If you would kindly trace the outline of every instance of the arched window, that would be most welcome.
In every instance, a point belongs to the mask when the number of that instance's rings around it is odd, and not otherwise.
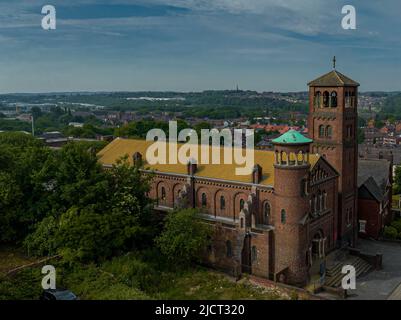
[[[323,209],[326,210],[327,208],[327,192],[324,191],[323,194]]]
[[[264,216],[264,224],[267,225],[270,223],[270,219],[271,207],[269,203],[267,202],[265,202],[264,207],[263,218]]]
[[[347,91],[345,93],[345,107],[350,107],[350,93],[351,92]]]
[[[281,223],[284,224],[286,223],[286,212],[283,208],[281,211]]]
[[[242,198],[240,201],[240,211],[244,209],[245,202]]]
[[[319,137],[322,138],[325,136],[325,127],[322,125],[320,125],[319,128]]]
[[[202,193],[201,198],[201,203],[202,207],[206,207],[207,205],[207,198],[205,193]]]
[[[257,260],[257,250],[256,246],[252,246],[251,252],[251,256],[252,262],[256,262]]]
[[[337,107],[337,94],[334,90],[331,94],[331,107]]]
[[[226,256],[228,257],[232,257],[232,245],[230,240],[227,240],[226,243]]]
[[[240,227],[241,229],[244,228],[244,220],[242,217],[240,220]]]
[[[317,212],[317,199],[315,195],[313,195],[313,199],[312,201],[313,203],[312,212],[315,213]]]
[[[320,193],[319,198],[320,196],[320,211],[323,211],[324,207],[324,195]]]
[[[326,129],[326,135],[328,138],[332,138],[332,128],[331,126],[327,126]]]
[[[350,94],[350,98],[351,102],[350,100],[350,105],[351,107],[355,107],[356,105],[355,93],[353,90]]]
[[[162,200],[166,200],[166,191],[164,187],[162,187],[161,190],[161,198]]]
[[[224,196],[221,196],[220,199],[220,209],[223,210],[225,209],[225,200]]]
[[[323,106],[325,107],[329,107],[330,96],[328,91],[325,91],[323,95]]]
[[[315,95],[315,101],[314,103],[315,107],[320,107],[321,96],[321,92],[319,91],[317,91]]]
[[[281,164],[284,165],[282,164],[287,164],[288,159],[287,158],[287,153],[283,151],[281,151],[280,154]]]

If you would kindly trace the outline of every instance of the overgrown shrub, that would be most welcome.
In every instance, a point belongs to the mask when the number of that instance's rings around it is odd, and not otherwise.
[[[198,217],[198,212],[193,209],[186,209],[180,211],[169,213],[166,219],[165,227],[161,235],[156,240],[156,242],[161,251],[170,261],[174,262],[177,266],[182,265],[187,265],[192,261],[199,258],[201,251],[208,245],[211,232],[210,226],[200,221]]]
[[[391,226],[386,226],[384,229],[384,233],[383,233],[385,238],[392,239],[397,239],[398,234],[397,229]]]
[[[401,234],[401,220],[395,220],[397,221],[393,221],[391,224],[391,226],[395,228],[399,234],[400,232]]]

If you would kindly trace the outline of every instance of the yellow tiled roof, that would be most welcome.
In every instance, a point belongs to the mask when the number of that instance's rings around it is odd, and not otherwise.
[[[132,165],[132,157],[135,152],[139,152],[143,158],[145,167],[156,172],[187,174],[187,166],[184,164],[164,164],[148,165],[146,161],[146,150],[154,142],[136,139],[125,139],[117,138],[110,143],[103,149],[98,154],[100,162],[105,165],[111,165],[124,155],[128,155],[128,160]],[[239,182],[252,183],[252,175],[236,175],[236,168],[243,167],[243,165],[231,164],[224,164],[223,149],[220,153],[221,164],[198,164],[197,170],[195,175],[199,177],[205,177]],[[259,164],[263,171],[261,184],[274,186],[274,153],[271,151],[254,150],[254,164]],[[313,166],[320,157],[316,155],[310,155],[310,161]],[[200,156],[200,145],[197,152]],[[167,161],[168,159],[168,145],[167,147]],[[178,144],[178,150],[182,144]],[[211,158],[211,151],[209,153]]]

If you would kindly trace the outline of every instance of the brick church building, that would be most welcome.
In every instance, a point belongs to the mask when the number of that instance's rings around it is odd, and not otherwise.
[[[166,164],[148,165],[145,158],[146,150],[152,142],[140,140],[117,138],[99,153],[100,162],[106,167],[111,166],[119,158],[128,154],[131,162],[142,161],[144,174],[153,174],[150,196],[156,201],[155,210],[168,211],[181,206],[199,208],[202,219],[214,227],[213,244],[204,250],[204,263],[237,276],[243,272],[295,285],[305,285],[312,275],[324,271],[326,255],[337,248],[354,245],[358,234],[357,217],[357,143],[356,139],[358,83],[334,70],[309,83],[310,102],[308,123],[309,137],[292,130],[273,140],[274,151],[254,150],[254,168],[251,175],[241,176],[235,174],[236,164],[220,164],[198,165],[194,162],[186,164]]]

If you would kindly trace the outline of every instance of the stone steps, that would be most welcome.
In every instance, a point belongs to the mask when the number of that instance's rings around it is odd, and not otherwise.
[[[341,273],[343,265],[350,265],[355,267],[356,273],[356,277],[358,277],[365,274],[371,270],[372,266],[364,260],[358,257],[354,256],[343,262],[339,262],[335,263],[332,267],[326,269],[326,274],[325,285],[331,287],[337,287],[341,286],[342,279],[345,275]]]

